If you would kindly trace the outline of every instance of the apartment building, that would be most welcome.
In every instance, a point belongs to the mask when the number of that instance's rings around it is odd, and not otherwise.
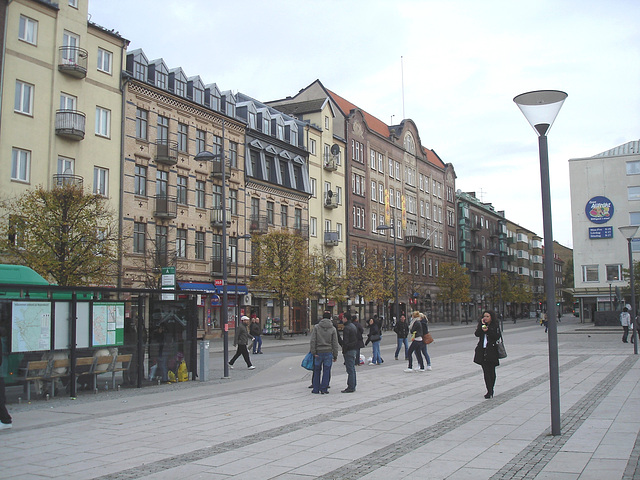
[[[622,271],[629,268],[628,241],[618,229],[623,226],[640,226],[640,141],[631,141],[590,157],[569,159],[569,166],[574,256],[574,296],[579,306],[582,321],[593,321],[595,311],[620,309],[621,301],[629,303],[631,299],[628,288],[628,280]],[[640,250],[640,240],[634,238],[631,243],[633,258],[637,262],[637,254]],[[621,294],[619,299],[617,291]]]
[[[189,76],[179,67],[170,69],[162,59],[148,60],[143,50],[138,49],[128,53],[126,58],[124,150],[122,193],[123,250],[122,273],[124,286],[158,288],[163,270],[175,275],[175,287],[202,291],[199,313],[201,327],[207,334],[220,325],[223,263],[226,259],[228,267],[229,319],[235,319],[237,302],[245,303],[246,285],[249,276],[250,244],[238,239],[248,233],[245,217],[245,178],[244,174],[245,124],[236,118],[236,98],[230,91],[221,91],[215,83],[205,84],[199,76]],[[223,254],[222,219],[223,177],[225,181],[226,215],[228,242],[227,254]],[[204,162],[195,160],[195,155],[204,151],[224,156],[224,161]]]
[[[337,276],[344,275],[346,263],[346,248],[347,244],[345,218],[345,139],[335,134],[333,124],[336,114],[334,104],[327,97],[298,102],[294,102],[289,99],[267,102],[278,110],[299,119],[304,122],[304,141],[309,157],[309,179],[310,185],[309,212],[309,251],[313,263],[332,269],[334,264]],[[330,298],[310,298],[310,321],[315,324],[325,310],[336,314],[343,310],[342,299]]]
[[[309,199],[311,192],[309,169],[309,156],[304,144],[307,124],[243,93],[236,93],[237,117],[247,125],[245,143],[245,218],[247,231],[252,237],[266,234],[273,230],[284,230],[300,236],[309,241]],[[294,332],[309,331],[307,305],[295,303],[281,312],[277,307],[273,292],[252,290],[253,299],[251,310],[264,320],[271,319],[273,325]],[[275,322],[275,316],[281,314],[280,322]]]
[[[439,264],[446,261],[457,261],[455,213],[455,172],[451,164],[445,164],[435,153],[422,145],[417,127],[413,121],[405,120],[398,125],[390,126],[337,94],[325,88],[320,81],[315,81],[296,95],[278,103],[297,103],[314,100],[329,100],[336,115],[333,121],[333,136],[344,139],[346,147],[345,158],[345,193],[343,201],[345,205],[345,222],[347,235],[346,254],[349,262],[361,261],[366,251],[376,252],[387,260],[393,258],[394,238],[398,250],[397,267],[399,273],[409,279],[399,292],[400,308],[403,313],[415,307],[429,312],[435,320],[442,311],[441,306],[434,310],[436,289],[435,283]],[[348,303],[353,307],[363,309],[366,316],[378,313],[389,319],[395,310],[395,305],[378,306],[364,298],[365,305],[357,303],[362,300],[354,296]],[[384,225],[393,226],[388,232],[377,228]]]
[[[17,196],[38,185],[51,188],[64,182],[72,182],[108,199],[113,210],[119,209],[122,110],[121,73],[128,41],[116,33],[88,21],[87,1],[67,0],[56,3],[32,0],[3,1],[1,14],[5,18],[2,51],[2,101],[0,113],[0,163],[5,174],[0,177],[0,190],[4,196]]]

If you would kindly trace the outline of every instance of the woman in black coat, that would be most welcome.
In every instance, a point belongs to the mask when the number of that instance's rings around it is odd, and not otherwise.
[[[495,312],[487,309],[478,323],[475,333],[479,340],[475,350],[474,362],[482,366],[487,392],[484,397],[487,399],[493,398],[496,375],[495,369],[499,364],[498,354],[496,344],[501,336]]]

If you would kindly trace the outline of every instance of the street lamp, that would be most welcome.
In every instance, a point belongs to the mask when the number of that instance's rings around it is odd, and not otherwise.
[[[394,231],[393,239],[394,251],[394,258],[395,292],[395,304],[396,322],[399,322],[400,312],[398,292],[398,284],[397,261],[397,243],[396,238],[398,233]],[[376,230],[393,230],[395,227],[395,222],[393,226],[385,225],[381,225],[377,226]]]
[[[224,363],[223,368],[224,374],[223,378],[229,378],[229,367],[228,322],[228,282],[227,259],[227,229],[226,206],[226,179],[227,173],[224,146],[224,123],[223,121],[222,130],[221,149],[219,154],[215,154],[207,151],[203,151],[197,154],[194,159],[201,162],[210,162],[214,165],[211,176],[214,177],[221,175],[222,180],[221,197],[221,203],[222,213],[221,217],[222,225],[222,244],[221,248],[223,293],[222,300],[221,325],[223,329],[223,348],[224,352],[223,359]],[[216,168],[215,163],[219,163],[220,168]]]
[[[550,187],[547,134],[567,96],[565,92],[553,90],[542,90],[525,93],[517,96],[513,99],[535,131],[538,136],[539,146],[544,238],[544,280],[547,309],[549,362],[551,417],[551,435],[561,435],[558,351],[555,285],[553,242]]]
[[[499,250],[497,254],[493,250],[488,253],[487,252],[487,256],[494,257],[498,257],[498,267],[496,271],[498,275],[498,291],[499,295],[498,314],[500,322],[500,330],[504,332],[503,320],[503,316],[501,312],[502,299],[501,276],[501,249],[500,251],[501,246],[499,244]]]
[[[635,289],[634,273],[632,253],[632,240],[638,230],[639,226],[622,226],[618,228],[622,235],[627,239],[628,247],[629,269],[631,296],[631,318],[633,327],[632,330],[632,340],[634,347],[634,354],[638,354],[638,344],[636,318]]]
[[[245,234],[237,237],[236,238],[235,266],[235,287],[236,309],[236,320],[235,324],[237,329],[238,324],[240,316],[240,311],[238,283],[238,266],[239,248],[239,244],[238,240],[246,240],[251,239],[251,234]],[[246,255],[245,253],[245,272],[246,270]],[[246,247],[245,250],[246,253]]]

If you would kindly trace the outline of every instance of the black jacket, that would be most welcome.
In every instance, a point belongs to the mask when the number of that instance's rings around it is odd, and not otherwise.
[[[481,365],[484,363],[497,366],[499,363],[496,341],[502,336],[496,322],[491,322],[487,331],[485,333],[482,329],[482,322],[479,321],[475,332],[475,336],[480,337],[474,353],[474,362]],[[487,338],[487,346],[485,350],[484,343],[485,335]]]
[[[406,321],[400,321],[398,322],[397,322],[394,328],[394,332],[396,333],[398,338],[404,338],[408,337],[409,329],[408,325]]]
[[[358,349],[357,329],[355,324],[350,321],[344,325],[342,342],[343,352],[345,352]]]
[[[368,345],[369,342],[380,341],[381,339],[381,334],[380,329],[377,323],[374,322],[374,323],[369,326],[369,332],[367,336],[367,339],[364,345]]]

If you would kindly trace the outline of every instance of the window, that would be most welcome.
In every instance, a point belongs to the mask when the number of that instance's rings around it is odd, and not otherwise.
[[[280,214],[281,218],[281,226],[286,228],[288,225],[288,206],[286,205],[281,205],[281,210]]]
[[[378,153],[378,169],[379,173],[384,173],[384,157],[382,153]]]
[[[147,195],[147,166],[137,165],[135,167],[135,174],[134,195],[145,196]]]
[[[168,134],[169,118],[159,115],[158,114],[157,123],[157,140],[159,141],[166,142],[168,139]]]
[[[583,282],[598,282],[599,278],[598,265],[582,265],[582,278]]]
[[[315,155],[316,153],[316,140],[312,139],[310,139],[310,146],[309,144],[310,150],[310,154]]]
[[[93,193],[97,195],[107,196],[108,192],[108,170],[100,167],[94,167],[94,172]]]
[[[336,226],[337,230],[336,230],[338,234],[338,241],[342,241],[342,225],[341,223],[337,223]]]
[[[65,30],[63,33],[63,46],[65,47],[63,50],[63,61],[67,64],[75,65],[78,61],[78,49],[80,42],[80,37],[75,34]]]
[[[15,112],[30,115],[32,115],[33,111],[33,98],[34,86],[30,84],[17,80],[16,82],[15,93],[14,110]]]
[[[205,208],[205,181],[201,180],[196,180],[196,207],[199,208]]]
[[[133,253],[145,253],[146,245],[145,247],[146,233],[146,223],[134,222],[133,245]]]
[[[96,135],[106,137],[110,137],[110,110],[97,106],[96,108],[95,131]]]
[[[229,204],[228,208],[231,215],[237,215],[238,213],[238,190],[234,189],[229,189]]]
[[[98,48],[97,61],[97,67],[98,71],[101,71],[105,73],[112,74],[112,53],[101,48]]]
[[[197,128],[196,133],[196,154],[203,152],[206,148],[206,131]]]
[[[148,111],[137,107],[136,114],[136,138],[143,140],[148,140]]]
[[[315,217],[310,217],[310,236],[315,237],[317,237],[317,218]]]
[[[269,225],[273,225],[274,223],[274,202],[268,201],[267,204],[267,221]]]
[[[377,185],[376,181],[372,180],[371,183],[371,200],[373,201],[377,201]]]
[[[68,2],[69,6],[70,6],[77,9],[78,7],[78,0],[69,0]]]
[[[205,232],[195,232],[195,258],[202,261],[205,257]]]
[[[12,162],[11,179],[14,180],[24,182],[29,182],[30,172],[30,168],[31,152],[29,151],[16,148],[12,148]]]
[[[178,123],[177,142],[177,147],[179,151],[184,152],[188,152],[188,125],[182,123]]]
[[[629,175],[636,175],[640,174],[640,161],[629,161],[631,162],[626,162],[626,174]]]
[[[37,42],[38,22],[26,16],[20,15],[19,24],[19,34],[18,38],[21,40],[35,45]]]
[[[73,175],[75,170],[74,166],[75,164],[75,160],[70,158],[59,156],[57,164],[57,173],[64,175]]]
[[[156,225],[156,252],[159,258],[158,259],[163,265],[166,260],[164,257],[167,253],[168,233],[168,227],[166,226]]]
[[[176,234],[176,256],[180,258],[186,258],[187,238],[187,229],[177,229]]]
[[[317,196],[317,181],[315,178],[311,177],[310,178],[310,193],[312,197],[316,198]]]
[[[159,170],[156,170],[156,196],[161,197],[166,197],[168,192],[168,172]]]
[[[76,110],[77,98],[73,96],[64,93],[60,93],[60,109],[63,110],[70,110],[74,111]]]
[[[237,168],[238,166],[238,143],[236,142],[230,141],[229,144],[229,159],[230,167],[233,168]]]
[[[628,200],[640,200],[640,186],[629,186],[631,187],[627,187],[628,191]]]
[[[620,264],[616,264],[612,265],[606,265],[606,269],[607,281],[618,281],[622,280],[622,265]]]
[[[188,181],[187,177],[182,175],[177,175],[177,203],[185,205],[187,204],[187,187]]]

